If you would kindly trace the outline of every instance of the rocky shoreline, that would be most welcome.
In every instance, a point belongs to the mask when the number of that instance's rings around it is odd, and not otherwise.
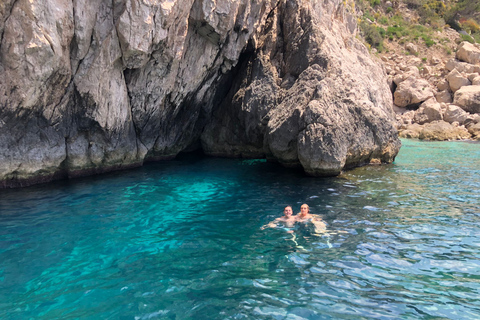
[[[393,94],[394,109],[396,113],[397,125],[400,137],[428,140],[480,140],[480,45],[463,42],[458,45],[455,58],[444,61],[435,58],[428,61],[429,66],[418,68],[421,59],[413,57],[408,63],[398,63],[393,59],[382,58],[389,75],[389,84]],[[406,49],[415,52],[415,46],[411,43],[406,45]]]

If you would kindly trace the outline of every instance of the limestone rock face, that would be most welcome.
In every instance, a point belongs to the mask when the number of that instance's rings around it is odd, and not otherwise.
[[[65,138],[67,129],[65,113],[65,95],[72,77],[69,46],[74,36],[73,6],[71,1],[47,1],[33,4],[27,1],[7,1],[1,5],[0,29],[4,31],[0,46],[0,120],[0,187],[5,179],[12,176],[34,176],[39,181],[48,180],[52,173],[62,166],[66,158],[66,143]]]
[[[112,2],[55,0],[23,1],[6,0],[0,4],[0,74],[0,164],[0,187],[22,186],[63,177],[72,177],[141,165],[144,161],[171,158],[181,152],[202,148],[207,154],[223,156],[266,157],[288,166],[301,166],[311,175],[334,175],[346,168],[377,160],[391,163],[401,146],[393,124],[392,99],[384,72],[355,37],[355,19],[339,0],[232,1],[228,0],[171,0],[149,1],[121,0]]]

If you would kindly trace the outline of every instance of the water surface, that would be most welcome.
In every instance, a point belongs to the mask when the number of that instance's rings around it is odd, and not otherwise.
[[[336,178],[318,179],[306,177],[261,160],[240,160],[185,157],[179,160],[152,164],[135,170],[15,190],[0,190],[0,319],[476,319],[480,316],[480,144],[464,142],[426,142],[403,140],[403,148],[393,165],[361,167]],[[297,213],[302,203],[308,203],[315,214],[321,215],[328,225],[327,234],[314,235],[309,228],[298,226],[292,234],[281,228],[260,230],[261,226],[281,215],[284,206],[292,205]]]

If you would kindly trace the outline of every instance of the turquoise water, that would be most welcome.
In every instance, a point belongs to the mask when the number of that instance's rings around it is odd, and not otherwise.
[[[239,160],[186,157],[178,160],[148,165],[140,169],[17,190],[0,190],[0,319],[480,319],[480,144],[463,142],[423,142],[403,139],[403,147],[394,164],[359,168],[336,178],[321,179],[309,178],[261,160]],[[281,228],[260,230],[261,226],[281,215],[284,205],[291,204],[296,212],[304,201],[328,223],[328,234],[315,235],[307,228],[298,226],[292,234]]]

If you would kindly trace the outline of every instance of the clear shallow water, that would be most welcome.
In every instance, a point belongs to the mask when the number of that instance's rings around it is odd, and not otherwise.
[[[480,144],[461,142],[424,142],[403,140],[403,148],[393,165],[358,168],[337,178],[316,179],[290,172],[260,160],[241,160],[194,158],[149,165],[136,170],[17,190],[0,191],[0,319],[380,319],[480,319]],[[262,225],[281,215],[284,205],[292,204],[296,213],[303,202],[310,204],[313,213],[321,215],[328,224],[328,233],[317,237],[301,226],[294,231],[294,236],[281,229],[259,230]]]

